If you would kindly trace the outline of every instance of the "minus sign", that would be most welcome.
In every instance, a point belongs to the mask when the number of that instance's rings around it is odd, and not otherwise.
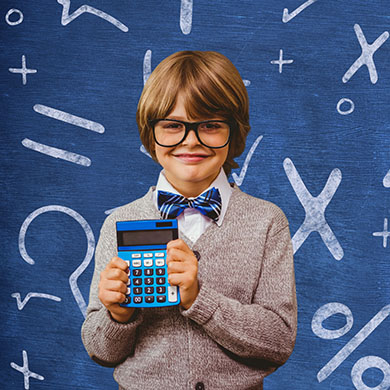
[[[80,165],[89,167],[91,164],[91,160],[84,156],[71,152],[53,147],[43,144],[36,142],[27,138],[26,138],[21,141],[22,145],[29,149],[45,154],[52,157],[57,158],[71,162]]]

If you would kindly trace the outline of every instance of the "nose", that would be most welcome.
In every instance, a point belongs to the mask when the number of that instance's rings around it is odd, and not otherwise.
[[[188,133],[186,137],[182,142],[183,144],[193,146],[191,145],[196,145],[200,144],[195,132],[195,129],[191,128]]]

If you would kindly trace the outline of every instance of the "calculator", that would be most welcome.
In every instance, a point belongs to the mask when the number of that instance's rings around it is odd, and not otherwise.
[[[148,220],[120,221],[116,222],[118,255],[122,259],[128,263],[129,269],[129,276],[127,287],[126,300],[120,305],[126,307],[161,307],[177,305],[180,303],[180,295],[178,286],[169,286],[168,279],[166,259],[167,255],[166,246],[169,241],[174,240],[178,238],[178,225],[176,219],[169,219],[165,220]]]

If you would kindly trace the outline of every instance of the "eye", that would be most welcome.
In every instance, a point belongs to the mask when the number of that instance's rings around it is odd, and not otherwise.
[[[163,129],[172,130],[180,130],[184,129],[184,125],[182,123],[178,122],[171,121],[167,121],[163,120],[165,121],[160,121],[156,124],[158,127],[162,127]]]
[[[221,123],[217,122],[207,122],[200,124],[199,128],[200,130],[209,132],[221,129]]]

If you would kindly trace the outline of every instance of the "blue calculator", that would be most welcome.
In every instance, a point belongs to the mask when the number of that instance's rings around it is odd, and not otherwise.
[[[166,245],[170,241],[178,238],[178,227],[176,219],[169,220],[150,220],[120,221],[116,222],[118,254],[119,257],[127,262],[129,266],[129,277],[125,302],[120,306],[129,307],[161,307],[177,305],[180,303],[179,287],[168,285],[168,279],[166,259]]]

